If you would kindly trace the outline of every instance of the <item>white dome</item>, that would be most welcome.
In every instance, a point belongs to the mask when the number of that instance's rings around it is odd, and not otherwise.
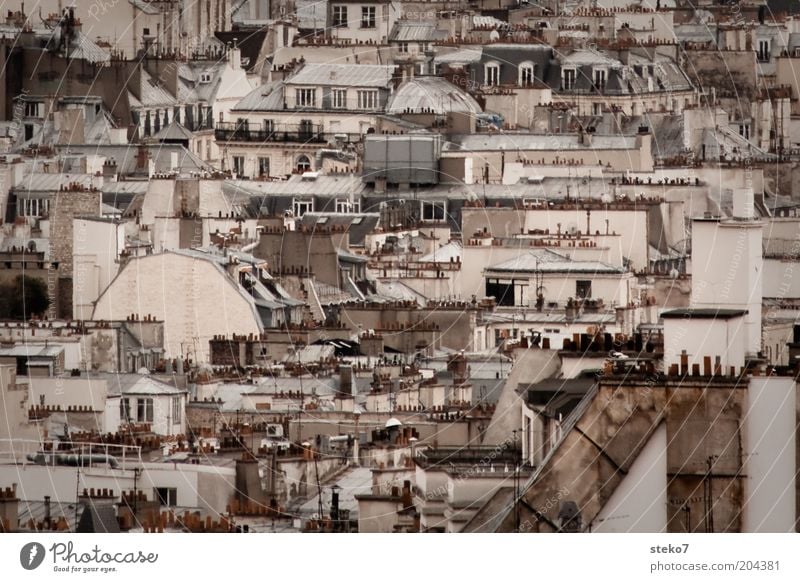
[[[391,418],[387,420],[385,424],[385,428],[392,428],[397,427],[402,425],[402,424],[398,419],[394,418]]]
[[[402,83],[390,98],[387,107],[387,114],[417,113],[427,111],[437,114],[445,114],[451,112],[457,112],[475,115],[482,111],[480,106],[475,99],[463,90],[441,77],[422,76],[410,79]]]

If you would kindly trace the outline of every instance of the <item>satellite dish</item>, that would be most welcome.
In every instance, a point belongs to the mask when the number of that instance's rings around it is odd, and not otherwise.
[[[385,424],[385,428],[392,428],[401,426],[402,424],[398,419],[394,418],[391,418],[387,420]]]

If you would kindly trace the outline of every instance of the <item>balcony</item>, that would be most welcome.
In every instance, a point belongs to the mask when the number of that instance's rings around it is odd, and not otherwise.
[[[258,143],[277,142],[310,143],[324,143],[328,141],[327,137],[322,131],[322,125],[306,124],[275,124],[271,129],[251,129],[248,124],[219,122],[215,127],[215,139],[219,142],[254,142]]]

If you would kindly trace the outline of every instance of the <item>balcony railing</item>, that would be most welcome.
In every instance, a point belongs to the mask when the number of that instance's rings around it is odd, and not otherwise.
[[[251,128],[248,124],[228,123],[217,123],[215,130],[215,137],[217,141],[250,142],[288,142],[311,143],[327,143],[328,137],[322,132],[322,125],[306,124],[291,125],[287,124],[277,124],[270,128]]]

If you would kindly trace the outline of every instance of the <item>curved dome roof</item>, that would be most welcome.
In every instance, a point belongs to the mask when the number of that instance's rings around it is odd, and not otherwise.
[[[464,91],[441,77],[424,76],[410,79],[402,83],[390,98],[387,107],[387,114],[417,113],[429,110],[436,114],[445,114],[451,111],[476,115],[482,111],[480,106],[474,98]]]

